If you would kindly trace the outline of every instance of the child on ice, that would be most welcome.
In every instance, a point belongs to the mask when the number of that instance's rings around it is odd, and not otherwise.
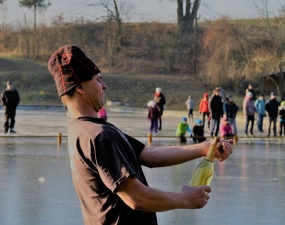
[[[194,125],[193,130],[193,140],[195,144],[197,142],[200,143],[206,140],[206,138],[204,136],[204,128],[203,121],[200,119],[196,119],[196,125]]]
[[[176,132],[176,137],[178,137],[181,144],[182,143],[187,143],[185,142],[187,141],[185,136],[186,134],[186,130],[190,135],[191,136],[192,136],[192,132],[187,122],[187,118],[186,117],[182,117],[181,122],[178,124]]]
[[[148,119],[150,122],[150,133],[153,133],[154,131],[154,136],[157,136],[158,134],[158,122],[160,115],[159,111],[156,105],[156,102],[154,101],[150,101],[147,105],[149,106]]]
[[[221,137],[225,139],[229,139],[233,137],[233,133],[231,124],[229,123],[228,118],[224,117],[222,120],[222,122],[220,128]]]

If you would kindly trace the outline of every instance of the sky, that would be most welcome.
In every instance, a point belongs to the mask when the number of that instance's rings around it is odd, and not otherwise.
[[[201,5],[198,12],[200,20],[214,20],[224,16],[228,16],[233,19],[252,18],[257,18],[259,12],[263,9],[262,4],[266,0],[202,0]],[[105,13],[103,9],[99,7],[95,7],[87,6],[87,3],[98,2],[98,0],[46,0],[46,2],[50,2],[51,6],[45,11],[38,14],[37,19],[38,23],[45,23],[46,25],[50,25],[51,20],[57,16],[62,15],[65,22],[72,21],[84,16],[84,19],[93,21],[101,18]],[[124,0],[133,6],[128,17],[124,19],[130,22],[149,22],[153,21],[175,23],[176,21],[176,0]],[[33,12],[23,7],[19,7],[18,0],[7,0],[4,7],[1,7],[0,12],[0,24],[7,23],[15,24],[20,23],[26,18],[29,23],[33,24]],[[271,18],[272,17],[277,16],[282,5],[285,5],[285,0],[267,0],[268,11]],[[258,5],[259,9],[256,8],[255,3]]]

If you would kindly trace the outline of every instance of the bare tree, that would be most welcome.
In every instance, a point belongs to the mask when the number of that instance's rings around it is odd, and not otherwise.
[[[202,0],[193,0],[195,1],[189,0],[177,0],[177,22],[178,28],[181,33],[189,32],[193,32],[194,30],[194,26],[195,26],[194,22],[197,16],[197,14],[201,1]],[[184,9],[184,2],[185,4],[185,12]]]
[[[280,11],[280,15],[274,19],[270,18],[268,8],[267,0],[260,0],[261,4],[261,7],[256,6],[257,11],[265,25],[266,29],[266,34],[268,38],[268,42],[262,48],[267,50],[264,54],[260,55],[253,55],[253,61],[255,62],[255,66],[258,70],[263,72],[263,74],[272,73],[277,75],[278,81],[273,79],[269,75],[264,78],[269,79],[275,84],[277,90],[280,95],[282,100],[285,100],[285,80],[283,72],[285,65],[285,15],[284,10],[285,6],[283,5]]]
[[[18,47],[19,51],[24,57],[29,58],[31,57],[31,52],[32,46],[33,40],[32,42],[33,35],[32,30],[30,27],[28,22],[27,21],[25,16],[24,15],[23,21],[18,21],[19,32],[18,39]]]
[[[2,30],[5,26],[5,23],[7,23],[7,5],[3,4],[8,0],[0,0],[0,4],[2,8],[3,15]]]
[[[26,7],[33,10],[34,12],[34,31],[36,28],[36,16],[37,10],[46,10],[51,4],[50,2],[46,3],[45,4],[45,0],[19,0],[20,7]]]
[[[123,26],[123,21],[128,18],[133,7],[133,5],[126,0],[90,0],[89,2],[85,3],[85,5],[100,8],[104,10],[106,14],[103,18],[107,23],[108,45],[107,43],[108,51],[108,62],[109,66],[113,66],[113,61],[115,50],[120,51],[124,45]]]

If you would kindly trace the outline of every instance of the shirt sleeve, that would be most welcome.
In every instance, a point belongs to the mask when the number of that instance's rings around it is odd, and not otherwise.
[[[145,145],[141,142],[134,138],[126,134],[124,134],[127,139],[132,147],[137,157],[139,156],[145,147]]]
[[[138,178],[139,165],[138,162],[138,155],[143,151],[144,145],[138,141],[126,135],[120,139],[116,138],[109,139],[101,142],[95,152],[95,164],[99,173],[100,177],[107,188],[114,192],[118,185],[122,183],[126,179],[130,176]]]
[[[190,135],[192,135],[192,132],[190,127],[188,125],[187,130]]]

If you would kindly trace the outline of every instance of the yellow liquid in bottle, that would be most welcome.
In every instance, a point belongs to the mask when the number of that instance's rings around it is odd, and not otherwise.
[[[195,171],[191,181],[190,184],[190,186],[201,186],[205,185],[209,186],[213,177],[214,171],[214,162],[213,164],[216,148],[217,150],[217,145],[219,141],[219,138],[215,138],[214,144],[213,142],[210,147],[208,153],[206,156],[198,166]]]

